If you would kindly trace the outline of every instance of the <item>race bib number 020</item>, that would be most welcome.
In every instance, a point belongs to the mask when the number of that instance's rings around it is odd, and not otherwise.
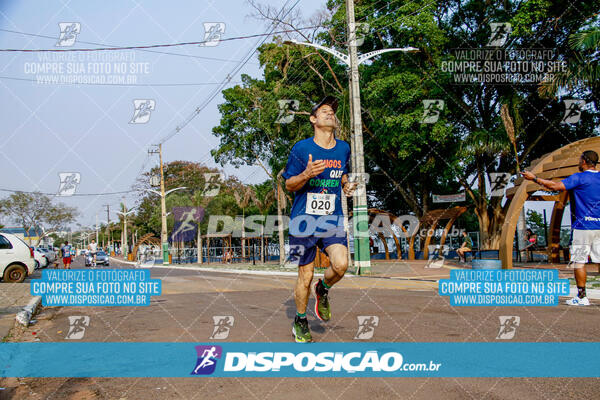
[[[336,196],[335,194],[319,193],[307,193],[306,212],[307,214],[318,215],[327,215],[332,214],[335,210],[335,200]]]

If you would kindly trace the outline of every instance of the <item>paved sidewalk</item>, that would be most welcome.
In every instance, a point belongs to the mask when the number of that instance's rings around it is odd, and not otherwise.
[[[5,337],[13,327],[15,322],[15,315],[25,307],[32,297],[30,294],[30,284],[26,282],[22,283],[4,283],[0,283],[0,339]]]

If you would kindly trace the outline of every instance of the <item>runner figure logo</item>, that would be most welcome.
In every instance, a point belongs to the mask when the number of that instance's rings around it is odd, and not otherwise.
[[[364,340],[372,339],[376,326],[377,328],[379,320],[378,316],[357,316],[358,322],[358,330],[356,335],[353,339]]]
[[[234,316],[213,316],[214,326],[213,332],[209,339],[222,340],[226,339],[229,335],[231,328],[233,328],[234,320]]]
[[[445,244],[443,249],[439,249],[439,245],[429,245],[428,247],[429,251],[429,255],[427,265],[426,263],[425,268],[436,269],[442,268],[444,266],[445,258],[443,255],[445,246]]]
[[[566,124],[573,124],[577,123],[580,119],[582,111],[586,104],[585,100],[573,99],[564,100],[565,108],[565,114],[562,120],[561,119],[561,123]]]
[[[361,196],[366,193],[366,186],[369,182],[370,176],[368,173],[348,173],[348,182],[353,183],[358,183],[358,184],[354,192],[354,196]]]
[[[293,122],[295,114],[289,111],[299,111],[299,100],[285,100],[278,100],[279,109],[279,113],[275,122],[279,124],[288,124]]]
[[[224,178],[221,173],[204,173],[205,182],[203,195],[207,197],[212,197],[217,196],[220,190],[221,184]]]
[[[440,114],[444,107],[444,100],[435,99],[433,100],[423,100],[424,110],[423,117],[422,115],[421,123],[426,124],[432,124],[437,122],[439,118]]]
[[[186,242],[195,240],[198,225],[202,220],[204,216],[204,209],[201,207],[173,207],[172,210],[175,222],[171,239],[173,241],[179,241]]]
[[[59,23],[60,35],[58,40],[55,46],[58,47],[69,47],[73,46],[76,40],[77,36],[81,30],[80,23],[76,22],[65,22]]]
[[[512,30],[512,27],[510,23],[490,23],[491,34],[487,46],[492,47],[500,47],[504,46]]]
[[[504,196],[506,186],[507,186],[510,180],[511,174],[509,173],[489,173],[490,184],[491,192],[491,197],[500,197]]]
[[[212,374],[215,370],[217,365],[217,359],[220,359],[222,356],[222,346],[211,346],[201,345],[195,347],[198,357],[196,365],[191,375],[208,375]]]
[[[356,35],[356,47],[359,47],[363,45],[365,37],[366,34],[369,33],[370,27],[371,26],[367,23],[356,23],[355,27]]]
[[[129,124],[144,124],[148,122],[150,118],[151,112],[155,110],[155,100],[151,99],[133,99],[134,107],[134,113],[132,118]]]
[[[569,268],[574,268],[574,264],[578,263],[581,264],[587,264],[589,256],[591,247],[590,245],[573,244],[570,246],[570,250],[571,256],[570,261],[568,265]]]
[[[64,172],[59,174],[60,183],[58,191],[57,196],[72,196],[76,191],[77,187],[80,183],[81,179],[80,177],[80,173],[76,172]]]
[[[500,322],[500,327],[499,332],[496,339],[507,340],[513,339],[516,333],[516,329],[520,324],[520,316],[499,316]]]
[[[226,24],[223,22],[205,22],[204,25],[205,34],[204,37],[204,43],[200,43],[199,46],[204,47],[212,47],[216,46],[220,43],[221,37],[225,32]]]
[[[291,268],[296,268],[298,265],[302,256],[304,255],[305,250],[305,246],[301,245],[292,245],[289,249],[288,255],[284,264],[284,267]]]
[[[70,327],[65,339],[70,339],[75,340],[82,339],[84,336],[86,327],[88,327],[90,322],[90,316],[68,316]]]
[[[147,247],[139,254],[138,260],[136,264],[137,267],[142,268],[150,268],[154,266],[155,262],[155,255],[152,249],[151,249]]]

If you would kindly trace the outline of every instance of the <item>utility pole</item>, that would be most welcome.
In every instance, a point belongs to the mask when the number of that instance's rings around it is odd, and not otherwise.
[[[367,207],[366,190],[364,190],[364,156],[362,128],[359,77],[359,72],[358,68],[359,64],[356,42],[356,28],[354,8],[354,0],[346,0],[347,11],[348,41],[350,84],[350,98],[352,121],[353,155],[352,166],[355,173],[358,178],[358,194],[354,196],[353,209],[353,219],[355,243],[354,253],[355,255],[355,264],[359,274],[370,274],[371,270],[369,240],[368,213]]]
[[[168,265],[169,262],[168,253],[169,255],[168,248],[167,225],[166,200],[164,176],[162,154],[162,144],[158,144],[158,150],[160,166],[160,185],[161,207],[161,240],[163,256],[163,265]],[[150,154],[156,154],[156,151],[149,151]]]
[[[95,227],[96,235],[96,244],[97,246],[99,242],[98,225],[98,212],[96,215],[96,223]]]
[[[123,216],[124,220],[124,225],[122,233],[122,240],[121,245],[123,256],[126,260],[127,258],[128,248],[127,225],[127,218],[129,214],[133,213],[135,208],[129,211],[127,210],[126,203],[126,199],[124,195],[123,200],[123,208],[124,208],[123,212],[117,212],[117,214],[119,214]]]
[[[109,228],[110,222],[110,206],[111,205],[108,204],[104,205],[106,207],[107,215],[107,230],[106,228],[107,234],[107,238],[106,243],[107,247],[110,247],[110,226]],[[110,248],[109,250],[109,255],[110,253]]]

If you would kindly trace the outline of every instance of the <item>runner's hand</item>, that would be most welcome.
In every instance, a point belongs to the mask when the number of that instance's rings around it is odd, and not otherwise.
[[[523,178],[527,180],[534,180],[536,176],[532,173],[528,171],[523,171],[522,174]]]
[[[322,173],[325,169],[325,164],[323,160],[312,161],[312,154],[309,154],[309,157],[306,168],[303,173],[309,179],[314,177]]]
[[[346,183],[343,187],[344,194],[348,197],[351,197],[353,194],[358,185],[358,182],[346,182]]]

